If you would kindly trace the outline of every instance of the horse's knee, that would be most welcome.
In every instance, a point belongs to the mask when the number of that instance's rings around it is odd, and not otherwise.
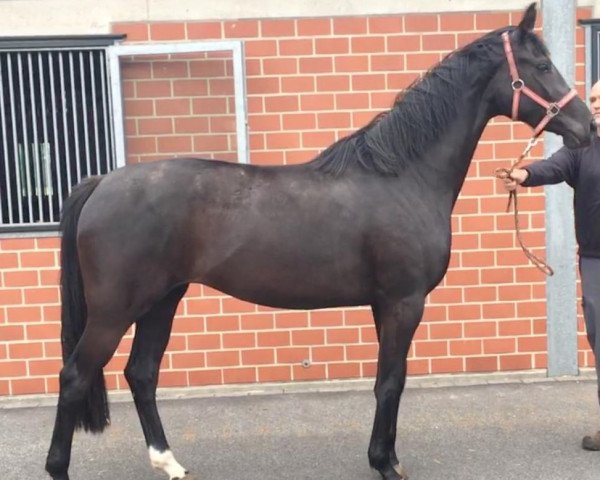
[[[149,366],[143,365],[128,364],[124,371],[124,375],[128,383],[136,401],[144,401],[153,400],[155,397],[157,380],[157,374]]]

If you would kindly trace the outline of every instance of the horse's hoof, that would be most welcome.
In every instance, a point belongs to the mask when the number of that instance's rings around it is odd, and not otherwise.
[[[402,466],[399,463],[398,465],[387,467],[383,470],[379,470],[381,477],[385,480],[408,480],[408,476],[406,472]]]
[[[582,448],[589,451],[600,451],[600,430],[595,435],[591,436],[585,436],[582,441]]]
[[[400,464],[398,464],[393,467],[396,472],[400,477],[402,480],[408,480],[409,477],[407,472],[405,468]]]

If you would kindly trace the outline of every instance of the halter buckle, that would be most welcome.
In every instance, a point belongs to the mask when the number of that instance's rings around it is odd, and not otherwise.
[[[513,90],[514,91],[518,91],[522,90],[525,85],[523,80],[519,78],[515,79],[517,80],[512,81],[511,86]]]
[[[553,117],[557,115],[560,111],[560,108],[558,104],[556,103],[551,103],[548,107],[546,113],[547,116],[549,117]]]

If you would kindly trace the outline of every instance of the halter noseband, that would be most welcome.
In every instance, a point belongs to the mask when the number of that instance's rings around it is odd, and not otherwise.
[[[517,121],[520,98],[520,94],[522,93],[546,109],[546,115],[535,128],[533,134],[533,139],[537,138],[552,118],[557,115],[566,104],[577,95],[577,91],[572,89],[561,99],[557,102],[551,103],[542,98],[526,86],[524,81],[519,77],[510,42],[509,33],[505,31],[502,35],[504,47],[512,79],[513,98],[512,107],[512,119]]]

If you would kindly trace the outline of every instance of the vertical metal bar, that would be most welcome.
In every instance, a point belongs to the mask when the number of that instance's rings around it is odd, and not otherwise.
[[[547,310],[548,376],[578,375],[578,356],[576,323],[577,313],[576,272],[576,243],[573,228],[564,228],[568,225],[573,226],[573,190],[564,184],[545,186],[546,200],[546,246],[548,263],[555,267],[555,275],[546,278]],[[574,45],[576,17],[576,0],[545,0],[542,5],[544,38],[557,68],[562,72],[568,85],[574,83]],[[548,132],[544,134],[544,154],[545,158],[563,145],[560,137]]]
[[[38,209],[36,221],[43,221],[43,215],[42,198],[43,194],[42,177],[42,173],[40,167],[40,160],[37,121],[37,113],[36,102],[35,85],[33,75],[33,64],[32,55],[29,51],[27,58],[28,65],[31,114],[31,122],[33,130],[33,144],[31,145],[34,175],[34,192],[37,197],[37,207]],[[29,148],[28,144],[25,148]],[[34,221],[33,217],[30,221]]]
[[[62,51],[59,55],[59,69],[60,75],[61,97],[63,114],[62,112],[63,128],[63,140],[65,144],[65,163],[67,175],[67,184],[68,192],[70,195],[73,185],[71,172],[70,145],[67,120],[67,111],[68,113],[67,98],[68,94],[66,90],[65,83],[64,61]]]
[[[45,90],[46,82],[44,72],[44,66],[42,56],[45,55],[49,56],[50,52],[46,53],[39,52],[38,55],[39,79],[39,83],[41,98],[41,110],[43,130],[43,144],[45,145],[50,143],[48,136],[48,127],[46,117],[47,107]],[[50,169],[50,165],[45,162],[51,161],[43,155],[42,161],[43,163],[42,167],[45,173],[44,177],[45,179],[43,187],[44,191],[43,192],[47,200],[48,212],[48,221],[54,222],[53,201],[52,177]],[[49,189],[47,185],[48,181],[50,185]]]
[[[80,76],[80,80],[82,112],[84,132],[84,143],[85,153],[87,172],[87,176],[91,175],[90,153],[89,150],[88,124],[87,107],[86,82],[85,80],[84,63],[83,52],[80,51],[79,54]]]
[[[62,182],[62,174],[60,166],[60,157],[58,137],[58,126],[56,102],[55,81],[54,65],[52,59],[53,54],[49,51],[48,60],[50,81],[51,93],[51,108],[53,119],[54,156],[56,172],[57,188],[58,210],[62,210],[63,195]],[[67,165],[67,171],[68,169],[68,163]]]
[[[10,159],[9,159],[7,139],[6,120],[4,84],[2,80],[3,73],[2,60],[0,56],[0,116],[2,137],[2,141],[4,164],[4,171],[5,177],[4,181],[7,198],[6,205],[7,203],[7,217],[9,225],[13,223],[12,200],[12,191],[10,179],[9,164]],[[0,207],[0,221],[4,223],[4,218],[2,214],[2,210]]]
[[[22,116],[22,125],[24,148],[23,147],[24,153],[26,184],[27,205],[29,214],[29,221],[33,222],[33,215],[32,196],[33,192],[31,186],[31,173],[29,153],[29,138],[27,128],[24,86],[23,67],[22,56],[19,52],[17,55],[17,59],[19,82],[20,83],[19,87],[20,101]]]
[[[115,46],[107,48],[110,72],[110,80],[113,122],[114,134],[113,143],[115,151],[116,167],[120,167],[126,164],[125,136],[124,129],[124,119],[122,99],[120,63],[119,55]]]
[[[245,67],[243,46],[242,42],[237,41],[233,45],[233,65],[236,118],[236,128],[237,150],[238,162],[244,164],[249,163],[248,141],[247,120],[247,104],[245,82]]]
[[[11,117],[14,155],[13,159],[14,163],[16,184],[15,185],[18,211],[19,223],[23,223],[23,209],[20,189],[21,185],[18,151],[17,147],[18,143],[16,119],[16,105],[14,87],[12,68],[12,57],[10,53],[7,56],[8,77],[9,81],[9,93],[11,109]]]
[[[75,150],[75,154],[77,178],[77,184],[81,181],[82,177],[81,172],[81,164],[79,146],[78,123],[77,107],[75,87],[75,76],[73,58],[73,52],[69,52],[69,72],[71,83],[72,118],[73,132]]]
[[[107,59],[104,52],[101,52],[100,64],[101,66],[101,79],[102,103],[104,127],[104,131],[106,172],[110,172],[114,167],[112,159],[114,158],[114,151],[113,147],[114,143],[114,138],[112,138],[112,120],[109,125],[109,117],[108,113],[109,107],[109,99],[107,95],[107,91],[106,74],[108,66]],[[109,135],[112,140],[113,141],[109,141]]]
[[[101,174],[100,167],[99,139],[98,124],[98,117],[96,95],[96,86],[94,61],[94,57],[98,52],[93,50],[89,52],[89,61],[91,81],[92,105],[93,118],[94,134],[94,139],[96,163],[96,173]]]

